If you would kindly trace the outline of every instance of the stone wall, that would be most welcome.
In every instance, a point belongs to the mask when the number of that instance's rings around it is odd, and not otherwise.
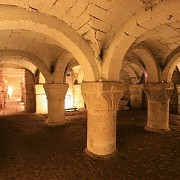
[[[25,83],[26,95],[25,110],[28,112],[32,113],[36,111],[36,103],[35,88],[34,77],[32,73],[28,70],[26,68],[25,73]]]

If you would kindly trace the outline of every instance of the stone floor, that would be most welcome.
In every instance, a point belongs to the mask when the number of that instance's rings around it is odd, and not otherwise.
[[[5,103],[5,108],[2,108],[0,111],[0,116],[7,115],[22,113],[24,110],[24,103],[23,103],[19,101],[10,101]]]
[[[91,179],[102,180],[106,179],[143,180],[149,179],[158,180],[160,179],[165,180],[180,180],[180,121],[177,116],[171,116],[170,126],[172,130],[169,133],[161,134],[149,132],[144,130],[144,127],[146,119],[146,110],[129,110],[127,111],[122,111],[118,113],[117,130],[117,147],[119,151],[116,156],[106,160],[100,159],[94,159],[89,157],[83,152],[86,147],[86,115],[67,116],[68,123],[64,126],[49,127],[44,123],[46,116],[31,114],[19,113],[15,115],[8,115],[0,116],[0,180],[13,179],[29,180],[33,179],[42,180],[48,180],[65,179],[69,180],[74,179]]]

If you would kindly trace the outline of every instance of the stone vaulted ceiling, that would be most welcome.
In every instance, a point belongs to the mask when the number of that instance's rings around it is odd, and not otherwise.
[[[19,54],[28,54],[28,56],[35,65],[41,66],[40,69],[46,69],[43,73],[47,75],[49,81],[58,81],[59,76],[69,62],[74,58],[78,61],[82,67],[86,81],[96,81],[100,79],[111,81],[118,81],[119,75],[122,68],[126,67],[126,72],[129,63],[132,70],[133,68],[136,74],[142,74],[138,67],[146,68],[146,64],[142,59],[141,54],[137,53],[135,49],[138,44],[143,44],[147,46],[153,54],[162,70],[169,60],[165,60],[178,50],[180,41],[180,14],[179,16],[180,2],[177,0],[0,0],[0,51],[13,52],[22,52]],[[132,62],[127,63],[127,57]],[[34,62],[33,59],[39,59]],[[54,75],[50,77],[53,71]],[[123,61],[126,64],[122,65]]]

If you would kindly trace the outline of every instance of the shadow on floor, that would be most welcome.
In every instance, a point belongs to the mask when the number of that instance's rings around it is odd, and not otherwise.
[[[180,129],[179,125],[171,123],[171,127],[174,129],[169,133],[163,134],[154,133],[145,131],[144,127],[146,120],[146,110],[131,110],[118,112],[117,129],[117,141],[118,155],[106,160],[94,159],[89,157],[83,152],[86,147],[87,125],[87,119],[83,116],[78,116],[71,117],[71,122],[70,122],[63,126],[50,127],[45,125],[44,121],[46,120],[44,116],[33,114],[19,114],[0,117],[0,179],[4,180],[9,179],[79,179],[131,179],[180,179],[180,156],[179,158],[180,150],[179,144],[180,140]]]

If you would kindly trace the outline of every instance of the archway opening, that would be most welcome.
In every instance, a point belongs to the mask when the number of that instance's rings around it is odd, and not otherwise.
[[[1,112],[5,115],[17,113],[24,111],[25,109],[24,103],[26,98],[25,87],[25,71],[24,69],[6,68],[1,68],[0,71],[1,76],[0,77],[0,90],[1,88],[0,95],[0,104]]]
[[[80,65],[78,65],[68,69],[68,70],[66,74],[65,80],[69,85],[69,87],[65,97],[65,107],[66,111],[68,111],[80,109],[84,109],[85,107],[84,100],[82,96],[81,89],[81,82],[82,84],[84,77],[84,73],[83,75],[82,69]]]

